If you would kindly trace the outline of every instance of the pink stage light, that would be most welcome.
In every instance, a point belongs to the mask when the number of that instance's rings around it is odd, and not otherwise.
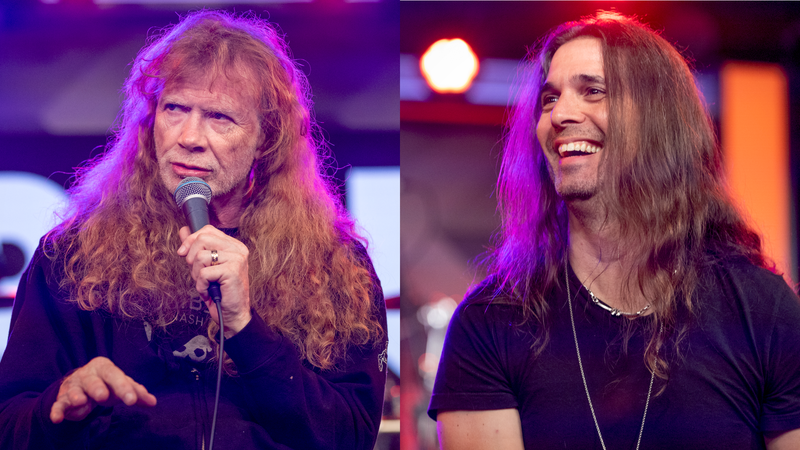
[[[430,46],[421,59],[420,68],[430,87],[435,91],[441,93],[461,93],[468,90],[479,69],[479,63],[475,54],[467,43],[461,39],[441,39]]]

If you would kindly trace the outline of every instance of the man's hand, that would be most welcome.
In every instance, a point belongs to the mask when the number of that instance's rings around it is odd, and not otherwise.
[[[218,323],[217,310],[213,302],[208,296],[207,291],[210,281],[219,282],[222,299],[221,304],[225,327],[225,337],[229,338],[239,332],[252,319],[249,294],[249,274],[248,261],[249,251],[243,243],[210,225],[206,226],[191,235],[189,227],[181,227],[180,234],[183,243],[176,253],[184,257],[192,269],[191,274],[196,283],[196,289],[206,302],[213,320]],[[218,263],[212,266],[212,250],[217,251]]]
[[[64,379],[59,389],[57,398],[51,409],[50,418],[53,423],[59,423],[64,420],[79,421],[83,419],[97,406],[112,406],[122,403],[127,405],[154,406],[156,402],[156,398],[146,390],[146,388],[129,377],[111,361],[104,357],[96,357]]]

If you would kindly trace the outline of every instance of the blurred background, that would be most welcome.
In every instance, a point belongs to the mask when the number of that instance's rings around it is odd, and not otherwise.
[[[400,2],[400,125],[402,166],[401,269],[402,273],[401,342],[403,388],[401,402],[401,446],[404,450],[437,448],[435,422],[427,417],[426,410],[449,317],[470,286],[483,278],[479,263],[498,227],[494,192],[506,109],[516,68],[530,46],[555,25],[606,9],[637,15],[694,62],[697,84],[707,100],[720,136],[731,192],[765,237],[767,249],[791,284],[796,287],[798,250],[796,213],[800,157],[800,4],[793,2],[592,2]],[[469,46],[455,43],[430,48],[441,39],[461,39]],[[420,68],[422,58],[430,50],[425,63],[427,75]]]
[[[341,0],[279,1],[271,2],[217,2],[204,5],[237,11],[251,11],[278,24],[311,84],[316,114],[336,160],[329,173],[341,182],[343,199],[371,238],[370,250],[384,286],[390,317],[390,374],[384,424],[377,448],[436,449],[435,423],[425,414],[447,322],[454,308],[472,284],[483,278],[479,263],[498,227],[494,193],[505,113],[517,64],[531,44],[554,26],[606,8],[641,17],[694,62],[698,86],[706,97],[723,145],[732,192],[766,238],[770,253],[791,283],[797,280],[797,193],[800,176],[800,4],[789,2],[401,2],[390,0],[355,2]],[[73,168],[102,151],[120,104],[119,90],[137,51],[144,45],[148,32],[177,21],[179,15],[204,6],[191,1],[123,0],[4,0],[0,5],[0,257],[0,353],[4,347],[8,317],[20,271],[41,236],[53,225],[53,210],[65,197]],[[437,40],[462,38],[475,56],[454,45],[456,57],[438,66],[465,67],[457,72],[470,82],[466,88],[443,87],[451,93],[436,93],[420,70],[420,59]],[[437,78],[436,59],[432,51],[431,79]]]
[[[341,185],[341,196],[370,241],[369,250],[383,286],[388,308],[390,344],[389,357],[390,372],[378,449],[399,448],[399,199],[400,191],[398,66],[399,4],[395,1],[365,1],[325,0],[321,1],[217,2],[134,0],[3,0],[0,4],[0,221],[0,353],[5,349],[11,307],[21,272],[42,235],[55,224],[53,212],[64,199],[75,167],[102,152],[121,102],[120,90],[134,58],[152,32],[178,21],[179,16],[203,7],[253,13],[278,25],[311,86],[315,113],[334,158],[328,171]]]

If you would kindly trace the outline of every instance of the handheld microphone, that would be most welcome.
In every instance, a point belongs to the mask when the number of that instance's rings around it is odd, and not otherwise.
[[[175,203],[184,211],[192,233],[209,224],[208,205],[212,197],[212,191],[209,185],[203,180],[197,177],[186,177],[179,184],[174,193]],[[222,374],[224,347],[224,325],[221,304],[221,297],[220,286],[218,282],[209,282],[208,294],[216,304],[220,329],[219,338],[217,380],[211,431],[209,445],[209,450],[213,450]]]
[[[197,231],[209,223],[208,205],[212,197],[212,191],[209,185],[203,179],[196,177],[186,177],[179,184],[174,193],[174,198],[177,206],[183,210],[192,233]],[[218,304],[221,300],[220,286],[218,282],[209,282],[208,295]]]

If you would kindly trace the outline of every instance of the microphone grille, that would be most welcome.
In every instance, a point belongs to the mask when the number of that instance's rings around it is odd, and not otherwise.
[[[209,203],[212,197],[212,191],[209,185],[203,180],[197,177],[186,177],[181,182],[176,189],[174,193],[174,198],[177,205],[180,208],[189,198],[200,197],[204,198],[207,203]]]

